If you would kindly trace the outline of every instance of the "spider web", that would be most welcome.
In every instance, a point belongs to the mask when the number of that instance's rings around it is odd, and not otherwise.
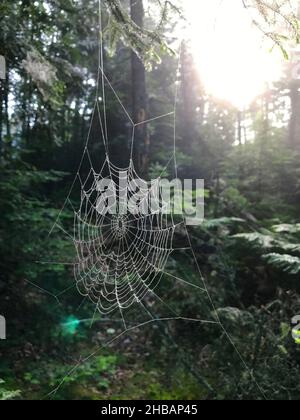
[[[123,213],[118,200],[118,209],[113,208],[116,204],[114,199],[105,213],[99,212],[99,207],[106,204],[107,197],[115,197],[117,189],[120,197],[126,196],[126,202],[130,203],[137,193],[138,187],[143,201],[147,204],[147,197],[158,188],[159,180],[154,181],[149,189],[144,181],[137,182],[138,176],[131,160],[128,168],[120,169],[113,165],[107,158],[99,174],[92,170],[82,186],[81,200],[80,207],[74,218],[74,243],[77,254],[77,261],[74,267],[74,272],[78,290],[83,296],[87,296],[95,305],[100,314],[106,315],[111,313],[117,309],[121,312],[142,301],[149,292],[153,292],[161,277],[173,248],[173,238],[176,227],[172,215],[162,213],[163,206],[157,206],[158,210],[152,213],[141,215],[139,211],[133,213]],[[106,168],[110,175],[110,183],[109,192],[98,191],[98,185],[102,179],[102,173]],[[116,182],[120,175],[123,179],[121,186]],[[144,183],[146,188],[140,188]],[[128,190],[128,184],[133,188]],[[91,185],[86,189],[87,184]]]
[[[123,174],[125,184],[133,184],[140,189],[144,198],[151,189],[146,183],[144,192],[140,186],[142,182],[134,167],[133,154],[136,128],[142,124],[150,124],[165,118],[172,119],[173,141],[173,153],[163,172],[173,161],[176,177],[178,179],[176,149],[176,117],[179,89],[179,79],[175,84],[173,111],[166,114],[157,116],[141,123],[135,123],[123,103],[103,69],[103,51],[102,36],[100,36],[98,76],[95,101],[88,134],[77,172],[65,201],[51,230],[49,236],[56,230],[60,231],[74,244],[75,256],[72,261],[39,261],[40,264],[55,265],[64,265],[73,267],[75,283],[55,295],[39,285],[29,282],[33,286],[60,302],[60,297],[76,286],[83,299],[80,306],[87,300],[92,303],[94,310],[91,324],[100,321],[116,321],[115,314],[120,313],[120,321],[124,327],[121,333],[106,342],[85,358],[81,358],[66,374],[49,396],[53,396],[76,371],[79,367],[98,355],[102,350],[124,336],[147,325],[166,323],[177,321],[215,326],[227,338],[263,397],[267,398],[220,319],[202,273],[192,244],[192,240],[183,215],[178,222],[172,215],[164,212],[164,203],[158,203],[156,211],[148,214],[124,214],[120,209],[120,203],[117,203],[117,211],[104,214],[98,211],[99,204],[107,200],[108,195],[106,190],[105,199],[98,187],[100,180],[110,179],[110,194],[119,189],[119,196],[126,196],[129,201],[137,191],[123,190],[117,182],[118,175]],[[106,106],[106,97],[108,93],[112,94],[126,118],[131,130],[130,150],[127,168],[122,168],[115,165],[110,161],[109,141]],[[203,315],[198,313],[195,317],[176,312],[170,303],[157,292],[158,284],[168,282],[174,286],[179,284],[198,293],[203,304]],[[177,252],[190,252],[195,267],[199,275],[199,285],[180,277],[172,267],[171,255]],[[102,140],[106,155],[95,159],[91,140],[95,131],[96,140]],[[72,226],[65,222],[64,212],[69,206],[74,214]],[[176,229],[180,235],[185,237],[185,246],[175,247]],[[163,310],[160,316],[153,312],[153,302],[158,302]],[[102,35],[102,19],[101,0],[99,0],[99,28]],[[75,190],[80,194],[80,205],[71,199]],[[161,178],[151,181],[151,187],[155,188],[159,182]],[[180,46],[177,74],[180,75],[180,64],[181,48]],[[97,313],[101,315],[100,319],[95,318]]]

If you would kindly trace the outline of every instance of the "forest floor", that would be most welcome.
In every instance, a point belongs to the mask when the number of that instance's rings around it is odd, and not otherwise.
[[[161,399],[201,399],[206,393],[180,363],[174,365],[174,349],[168,347],[155,330],[154,324],[151,328],[140,329],[124,335],[105,348],[101,344],[112,340],[121,333],[122,329],[114,329],[107,325],[79,325],[70,317],[66,317],[65,309],[60,309],[50,324],[47,315],[39,307],[41,299],[50,314],[56,304],[51,305],[45,296],[40,296],[38,290],[30,290],[28,298],[28,306],[22,307],[22,312],[26,314],[26,323],[32,327],[26,334],[26,326],[21,318],[16,319],[7,327],[10,331],[12,327],[14,338],[6,341],[0,351],[0,399],[18,398],[27,400],[54,399],[80,400],[85,399],[106,400],[131,399],[135,400],[146,399],[154,400]],[[68,321],[65,323],[55,323],[58,318]],[[36,307],[30,307],[30,300],[35,301]]]

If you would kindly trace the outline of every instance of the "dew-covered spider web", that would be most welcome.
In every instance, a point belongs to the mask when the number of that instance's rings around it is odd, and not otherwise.
[[[128,168],[121,169],[116,167],[107,158],[100,174],[92,170],[82,185],[80,209],[74,214],[74,241],[77,257],[74,267],[74,271],[77,288],[82,295],[88,297],[95,305],[100,314],[106,315],[118,310],[123,314],[123,310],[129,309],[134,303],[141,302],[149,292],[153,292],[164,272],[165,267],[173,248],[173,238],[176,227],[173,217],[158,211],[144,215],[131,213],[120,212],[119,208],[109,208],[104,215],[98,210],[110,197],[114,198],[117,188],[120,197],[126,197],[126,202],[130,203],[137,194],[136,190],[143,182],[136,183],[138,177],[131,160]],[[110,182],[109,189],[104,194],[97,188],[102,178],[102,172],[106,169],[109,174]],[[140,187],[141,200],[146,201],[148,190],[145,182],[145,192]],[[159,181],[154,181],[150,191],[156,189],[155,185]],[[111,207],[116,207],[116,203],[112,200]],[[127,189],[130,184],[132,189]],[[117,204],[120,208],[120,200]]]
[[[100,39],[98,76],[95,99],[89,130],[77,172],[65,201],[50,231],[49,236],[61,234],[73,245],[73,257],[66,260],[62,254],[56,261],[39,261],[40,264],[66,266],[73,270],[74,282],[59,293],[53,293],[38,284],[29,283],[53,298],[59,303],[62,296],[75,288],[82,297],[81,306],[88,301],[91,309],[90,320],[91,326],[98,322],[119,323],[120,327],[116,336],[97,345],[91,354],[81,357],[65,375],[49,395],[53,396],[76,371],[80,367],[101,353],[104,348],[122,337],[148,325],[169,325],[173,323],[194,323],[200,329],[204,326],[214,328],[215,334],[225,336],[264,398],[264,393],[221,321],[201,271],[184,216],[176,217],[170,212],[164,212],[166,203],[162,200],[155,201],[151,212],[124,212],[124,198],[128,202],[139,209],[148,206],[152,192],[156,191],[161,177],[149,182],[143,181],[135,169],[134,156],[136,132],[142,124],[156,124],[165,121],[172,132],[173,145],[171,156],[164,169],[173,167],[177,179],[176,138],[176,117],[180,80],[180,50],[175,88],[174,99],[169,113],[155,116],[143,122],[134,122],[120,97],[104,70],[103,63],[103,47],[101,34]],[[108,114],[106,104],[108,99],[119,107],[120,119],[124,125],[124,132],[129,137],[128,148],[124,141],[124,154],[128,154],[127,167],[121,167],[112,161],[110,150],[112,139],[109,133]],[[183,288],[185,296],[197,294],[204,310],[195,314],[192,309],[175,310],[169,297],[176,288]],[[197,275],[197,279],[188,277],[178,271],[175,260],[189,261]],[[102,34],[102,12],[99,0],[99,29]],[[108,206],[109,212],[99,211],[104,205]],[[100,186],[105,181],[109,181],[105,189]],[[117,196],[117,201],[109,199]],[[206,387],[211,390],[210,385],[205,383]]]

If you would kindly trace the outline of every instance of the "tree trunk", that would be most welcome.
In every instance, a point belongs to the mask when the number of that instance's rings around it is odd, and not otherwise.
[[[184,124],[183,141],[182,148],[185,154],[189,156],[193,153],[193,143],[197,140],[196,119],[196,111],[197,103],[196,101],[197,97],[195,93],[195,83],[197,77],[194,72],[194,64],[193,59],[190,52],[185,44],[183,44],[182,48],[181,65],[182,69],[181,76],[182,83],[183,117]]]
[[[2,159],[3,147],[3,136],[2,132],[3,124],[3,80],[0,80],[0,159]]]
[[[299,79],[296,79],[294,73],[293,75],[293,71],[295,64],[292,59],[291,70],[289,87],[290,91],[291,111],[290,121],[289,123],[288,142],[289,146],[294,149],[296,148],[300,148],[300,83]],[[298,11],[298,18],[300,18],[300,4],[299,2]],[[296,58],[299,59],[299,57]]]
[[[137,124],[147,120],[148,116],[148,102],[146,84],[146,73],[144,65],[136,53],[132,52],[131,60],[132,70],[132,95],[133,121]],[[136,127],[135,131],[134,154],[134,159],[137,170],[142,174],[146,175],[148,170],[149,158],[150,139],[147,128],[147,124],[141,124]],[[132,19],[139,27],[143,28],[144,24],[144,13],[143,0],[130,0],[131,14]]]
[[[239,110],[237,115],[238,117],[238,144],[241,146],[243,142],[242,137],[243,126],[242,125],[242,112],[240,111]]]
[[[10,87],[9,70],[7,65],[6,72],[6,79],[5,94],[4,98],[5,106],[5,112],[6,132],[6,153],[8,159],[11,155],[12,142],[10,125],[9,110],[9,91]]]
[[[292,80],[290,84],[290,89],[291,111],[291,115],[289,124],[289,128],[288,143],[291,148],[300,148],[300,91],[299,93],[300,84],[298,80]]]

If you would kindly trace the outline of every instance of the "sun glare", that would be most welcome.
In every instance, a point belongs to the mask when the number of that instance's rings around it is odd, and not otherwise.
[[[237,107],[241,109],[250,104],[254,98],[264,91],[267,84],[280,78],[283,59],[280,52],[275,49],[271,52],[270,41],[263,37],[260,31],[253,25],[248,11],[244,9],[241,0],[185,0],[187,19],[189,23],[188,32],[192,45],[193,54],[203,82],[208,93],[221,99],[227,100]]]

